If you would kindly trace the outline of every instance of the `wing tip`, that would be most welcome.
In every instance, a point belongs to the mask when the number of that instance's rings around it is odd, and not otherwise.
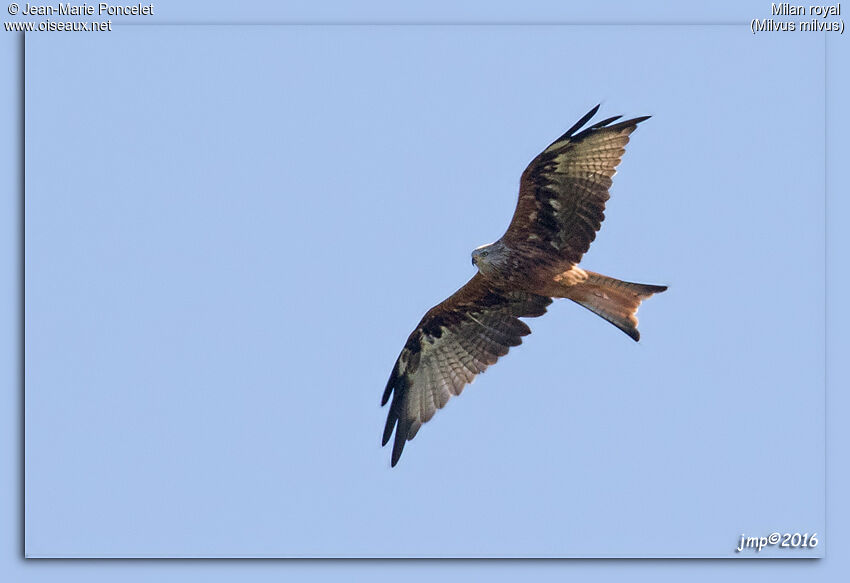
[[[601,105],[602,104],[598,104],[594,107],[580,119],[560,138],[556,142],[573,136],[573,134],[581,129],[598,111]]]
[[[393,367],[392,371],[384,390],[381,401],[381,405],[382,407],[386,405],[392,393],[396,390],[400,377],[399,371],[400,369],[400,363],[401,355],[400,355]]]
[[[391,467],[395,467],[399,460],[403,451],[406,440],[406,431],[403,431],[400,422],[399,425],[396,429],[396,432],[391,459]]]
[[[385,423],[384,431],[382,437],[382,447],[387,445],[395,427],[398,418],[396,416],[391,408]]]
[[[619,123],[611,127],[626,127],[634,129],[639,124],[651,118],[651,115],[647,115],[645,116],[641,116],[634,118],[629,119]]]
[[[613,132],[621,132],[626,135],[628,135],[635,131],[638,125],[639,124],[653,117],[648,115],[622,121],[615,124],[598,128],[594,127],[588,129],[602,129]]]
[[[574,140],[580,140],[599,130],[614,131],[625,131],[629,133],[633,132],[636,128],[638,124],[651,118],[651,115],[641,116],[622,121],[612,125],[609,125],[622,118],[622,114],[610,117],[595,123],[585,128],[584,126],[597,112],[601,105],[597,105],[568,130],[562,137],[557,140],[553,144],[568,138]]]

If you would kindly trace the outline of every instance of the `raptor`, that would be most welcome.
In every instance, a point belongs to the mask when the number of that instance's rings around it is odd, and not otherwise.
[[[391,465],[397,465],[406,442],[414,438],[421,426],[478,375],[516,346],[532,331],[520,318],[542,316],[554,298],[568,298],[602,317],[636,341],[640,338],[636,313],[642,301],[668,288],[664,286],[626,282],[584,269],[579,265],[602,223],[612,181],[632,132],[649,116],[620,121],[620,115],[585,126],[598,111],[598,105],[536,157],[521,175],[518,203],[511,222],[501,239],[472,251],[472,262],[479,271],[457,292],[427,312],[407,340],[395,364],[381,400],[385,406],[392,396],[381,444],[386,445],[395,431]]]

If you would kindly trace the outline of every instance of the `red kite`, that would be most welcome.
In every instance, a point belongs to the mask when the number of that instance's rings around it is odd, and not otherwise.
[[[459,291],[427,312],[408,339],[395,364],[383,394],[382,406],[393,396],[381,442],[386,445],[395,429],[391,465],[396,466],[405,444],[454,395],[459,395],[466,385],[532,332],[520,318],[542,316],[553,298],[568,298],[595,313],[638,341],[636,311],[643,300],[668,288],[664,286],[629,283],[583,269],[578,265],[601,226],[612,180],[631,134],[648,116],[615,123],[621,116],[609,118],[582,129],[598,110],[598,105],[533,160],[522,174],[517,207],[508,229],[497,242],[474,249],[471,261],[479,270]]]

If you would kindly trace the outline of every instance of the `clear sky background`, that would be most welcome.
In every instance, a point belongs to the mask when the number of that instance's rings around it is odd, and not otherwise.
[[[132,27],[102,38],[31,34],[27,40],[27,412],[27,552],[35,556],[731,556],[740,534],[824,530],[824,89],[822,36],[752,35],[741,27]],[[471,277],[468,251],[501,235],[514,208],[518,175],[534,155],[599,100],[604,115],[654,115],[635,134],[615,180],[606,223],[585,264],[610,275],[672,287],[642,307],[640,345],[577,306],[560,301],[544,318],[528,321],[535,333],[424,427],[393,471],[379,442],[384,415],[377,402],[394,359],[420,315]]]

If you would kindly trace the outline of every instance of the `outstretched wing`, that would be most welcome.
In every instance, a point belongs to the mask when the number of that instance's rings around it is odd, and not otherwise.
[[[492,287],[480,274],[476,274],[470,281],[445,301],[429,310],[409,337],[395,364],[382,398],[382,406],[393,396],[381,442],[386,445],[395,429],[391,466],[396,466],[406,441],[414,437],[423,423],[431,419],[437,409],[444,407],[452,395],[459,395],[466,384],[507,353],[510,347],[521,344],[521,337],[530,334],[530,328],[518,317],[536,317],[545,313],[552,300],[547,297],[521,292],[500,291]]]
[[[598,110],[598,104],[562,136],[555,141],[532,161],[522,175],[518,202],[513,218],[502,240],[518,253],[518,268],[522,268],[522,256],[526,255],[530,263],[552,262],[577,264],[588,249],[604,219],[604,210],[615,170],[621,159],[630,135],[638,124],[650,116],[641,117],[613,124],[620,116],[609,118],[580,130]]]

